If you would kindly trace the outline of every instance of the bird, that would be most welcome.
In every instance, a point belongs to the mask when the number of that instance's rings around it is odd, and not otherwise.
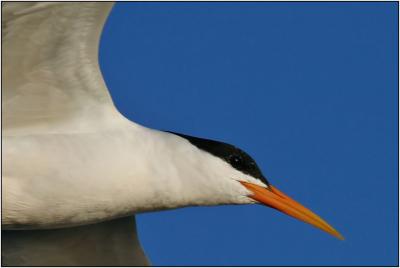
[[[98,62],[99,42],[103,27],[113,6],[110,2],[6,2],[2,4],[3,71],[2,100],[3,109],[2,150],[2,265],[19,266],[142,266],[151,264],[140,245],[136,231],[135,214],[191,206],[205,206],[231,204],[262,204],[314,226],[340,239],[344,239],[340,233],[313,212],[279,190],[269,182],[251,156],[236,146],[223,142],[177,133],[147,128],[124,117],[115,107],[102,76]]]

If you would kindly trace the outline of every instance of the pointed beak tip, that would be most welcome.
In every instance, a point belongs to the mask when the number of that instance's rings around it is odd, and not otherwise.
[[[333,235],[340,240],[343,241],[345,240],[344,236],[342,235],[341,235],[338,231],[336,235]]]
[[[269,184],[269,188],[265,188],[254,184],[242,181],[241,183],[251,192],[254,193],[250,197],[259,202],[265,205],[276,209],[290,216],[307,223],[312,225],[328,233],[340,240],[344,240],[344,237],[330,225],[314,213],[283,193],[273,186]]]

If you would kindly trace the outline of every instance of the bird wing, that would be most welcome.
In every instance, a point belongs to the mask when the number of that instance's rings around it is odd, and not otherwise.
[[[140,242],[136,232],[135,216],[131,216],[100,223],[68,228],[44,230],[2,230],[2,265],[9,266],[148,266],[149,262],[140,245]]]
[[[113,4],[106,2],[67,3],[43,2],[9,2],[2,5],[3,18],[3,83],[2,87],[3,105],[3,135],[18,135],[51,133],[88,132],[108,127],[122,117],[115,108],[102,77],[98,62],[98,51],[100,36],[104,24]]]

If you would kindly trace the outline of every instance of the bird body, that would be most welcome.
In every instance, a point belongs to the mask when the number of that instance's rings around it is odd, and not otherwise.
[[[91,133],[67,134],[53,134],[4,137],[3,160],[4,171],[3,176],[3,226],[7,228],[44,228],[81,225],[133,214],[139,212],[172,208],[193,205],[208,205],[238,203],[248,203],[247,192],[236,180],[215,180],[216,177],[228,174],[239,179],[245,179],[240,172],[232,171],[228,164],[194,147],[184,139],[177,136],[132,125],[128,125],[124,127]],[[242,196],[236,197],[242,191]]]
[[[340,238],[340,234],[316,215],[269,184],[252,158],[237,147],[221,142],[150,129],[130,121],[121,115],[114,106],[102,77],[98,64],[98,48],[101,30],[112,7],[112,3],[100,2],[69,3],[41,2],[9,2],[2,5],[3,19],[3,60],[2,201],[2,255],[5,265],[142,265],[148,263],[138,241],[134,224],[134,214],[142,212],[176,208],[188,206],[262,203],[315,226]],[[90,251],[91,246],[97,248],[85,257],[80,251]],[[111,252],[110,256],[104,255],[104,251]],[[110,245],[93,246],[98,243]]]

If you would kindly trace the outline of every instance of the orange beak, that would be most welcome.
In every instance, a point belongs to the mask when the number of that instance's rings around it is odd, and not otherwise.
[[[311,211],[289,197],[281,192],[270,184],[268,188],[266,188],[247,182],[241,181],[241,184],[245,186],[247,189],[253,193],[250,197],[255,200],[265,205],[276,209],[286,214],[302,221],[310,224],[336,237],[341,240],[344,240],[344,237],[332,227],[318,216]]]

